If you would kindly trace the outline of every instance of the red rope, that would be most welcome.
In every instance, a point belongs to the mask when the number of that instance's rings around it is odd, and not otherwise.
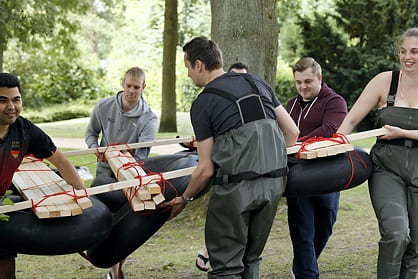
[[[127,143],[123,142],[119,142],[115,143],[111,143],[107,146],[103,152],[99,152],[99,148],[102,148],[99,146],[96,147],[96,151],[97,161],[107,162],[107,159],[105,158],[105,154],[111,146],[124,145],[128,148],[126,150],[132,155],[134,155],[132,149]]]
[[[192,141],[190,143],[190,147],[191,151],[193,151],[197,149],[195,146],[196,141],[197,142],[195,137],[193,135],[192,137]]]
[[[308,151],[307,147],[312,144],[317,142],[324,141],[331,141],[340,144],[347,144],[351,142],[348,139],[344,134],[340,133],[336,133],[331,137],[330,138],[316,137],[306,138],[306,136],[299,138],[298,141],[303,141],[297,153],[297,157],[300,158],[300,153],[306,151]],[[350,177],[346,185],[339,190],[337,191],[342,191],[348,188],[352,182],[354,178],[354,174],[355,170],[354,164],[352,156],[350,152],[348,152],[348,156],[351,168],[351,172]],[[355,149],[353,152],[356,156],[364,168],[368,168],[367,167],[366,163],[362,160],[358,153],[357,153]]]
[[[36,208],[42,204],[43,202],[49,198],[56,196],[62,195],[66,195],[72,197],[74,201],[78,204],[78,199],[88,197],[88,194],[86,189],[85,188],[83,189],[85,193],[84,195],[79,196],[75,193],[75,189],[74,187],[71,194],[71,191],[66,191],[54,193],[52,194],[46,195],[40,200],[36,203],[35,204],[32,198],[31,200],[32,206],[32,210],[35,214],[36,212]]]
[[[301,143],[301,147],[299,149],[297,153],[297,158],[301,158],[301,152],[309,151],[308,146],[315,143],[323,141],[329,141],[334,142],[340,144],[345,144],[349,143],[349,141],[345,135],[340,133],[335,133],[332,137],[328,138],[320,137],[314,137],[308,138],[304,141]],[[307,137],[302,137],[299,139],[303,139]]]

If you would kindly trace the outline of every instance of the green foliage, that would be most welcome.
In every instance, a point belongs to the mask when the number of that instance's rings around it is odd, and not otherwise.
[[[276,84],[275,93],[281,103],[285,108],[288,100],[296,95],[297,93],[295,86],[292,70],[290,65],[281,58],[279,58],[277,63],[278,67],[277,71]]]
[[[338,13],[330,12],[323,14],[314,13],[312,17],[300,17],[298,23],[302,31],[303,49],[299,56],[312,56],[320,63],[323,69],[323,80],[327,83],[345,98],[350,108],[369,80],[379,72],[393,70],[398,68],[395,43],[402,30],[415,26],[418,9],[416,1],[387,1],[337,0],[335,11]],[[374,125],[374,113],[370,113],[356,129],[360,130],[371,129]],[[412,17],[415,21],[411,21]]]
[[[26,118],[35,123],[41,123],[52,122],[70,119],[80,118],[85,117],[90,117],[94,104],[89,103],[85,104],[79,104],[75,103],[73,104],[66,104],[50,106],[42,108],[41,107],[30,109],[25,107],[22,115]]]
[[[7,196],[10,196],[12,194],[12,190],[6,190],[6,191],[2,197],[0,199],[0,205],[12,205],[15,203]],[[11,217],[5,214],[1,213],[0,216],[0,221],[9,221],[10,218]]]
[[[193,82],[188,78],[186,77],[187,78],[178,79],[177,82],[178,86],[177,86],[183,93],[177,95],[177,111],[180,111],[185,112],[190,111],[191,105],[192,103],[196,98],[199,93],[202,89],[195,86]]]
[[[36,108],[50,104],[58,104],[72,102],[76,100],[94,100],[102,96],[105,92],[102,83],[98,81],[103,77],[103,70],[87,66],[80,57],[81,53],[77,47],[76,42],[72,34],[77,31],[77,20],[65,17],[70,11],[85,12],[87,8],[87,2],[81,1],[77,7],[77,1],[52,1],[48,2],[42,1],[32,1],[44,3],[35,9],[30,9],[21,1],[15,1],[14,12],[17,18],[9,19],[11,24],[20,16],[28,14],[28,20],[31,24],[40,17],[39,27],[34,26],[23,29],[19,29],[19,33],[8,33],[8,49],[4,54],[8,58],[5,62],[5,69],[17,75],[21,79],[24,103],[25,107]],[[43,13],[47,13],[44,17],[39,16]]]

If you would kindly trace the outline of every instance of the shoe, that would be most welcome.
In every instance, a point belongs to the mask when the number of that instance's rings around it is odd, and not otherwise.
[[[116,277],[114,278],[109,270],[109,273],[107,275],[107,279],[119,279]],[[124,274],[125,273],[121,272],[121,279],[124,279]]]

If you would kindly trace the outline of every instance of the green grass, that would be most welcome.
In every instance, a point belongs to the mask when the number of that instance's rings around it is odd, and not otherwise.
[[[333,234],[319,260],[322,279],[352,278],[376,278],[375,268],[377,255],[377,242],[379,238],[376,221],[370,202],[366,183],[353,189],[341,192],[340,206]],[[204,273],[197,270],[194,265],[196,255],[204,242],[203,235],[205,207],[207,200],[205,196],[205,199],[196,201],[187,207],[178,217],[166,223],[156,234],[129,256],[124,268],[126,278],[206,278]],[[55,278],[60,279],[75,278],[79,279],[104,278],[107,270],[95,267],[77,254],[58,256],[41,256],[19,255],[17,259],[17,278]],[[271,233],[262,256],[263,260],[261,266],[261,278],[290,278],[289,272],[292,258],[292,248],[287,225],[287,207],[283,198],[279,205],[278,210]]]

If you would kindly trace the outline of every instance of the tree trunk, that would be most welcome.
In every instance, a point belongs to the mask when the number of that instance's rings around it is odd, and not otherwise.
[[[276,73],[278,49],[278,28],[276,4],[276,0],[211,0],[211,39],[218,43],[223,53],[225,71],[232,64],[236,62],[242,62],[248,66],[250,72],[258,75],[265,79],[274,89],[276,82]]]
[[[6,49],[6,33],[5,28],[0,28],[0,72],[4,72],[3,71],[4,53]]]
[[[178,23],[177,4],[177,0],[166,0],[165,3],[164,26],[163,45],[162,82],[162,93],[161,116],[159,130],[159,132],[177,132],[176,113],[176,52],[178,37]]]

